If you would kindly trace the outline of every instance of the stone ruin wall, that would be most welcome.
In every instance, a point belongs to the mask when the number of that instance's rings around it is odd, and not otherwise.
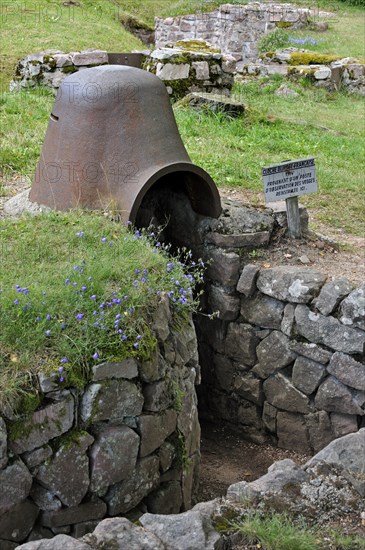
[[[196,486],[199,460],[200,433],[195,386],[199,381],[199,371],[196,336],[192,323],[178,331],[172,327],[167,295],[155,315],[154,330],[160,346],[150,361],[141,362],[131,358],[119,363],[106,363],[94,366],[91,381],[81,393],[75,389],[60,390],[55,376],[50,378],[38,377],[42,400],[40,406],[29,418],[17,420],[9,413],[2,413],[0,419],[0,549],[12,550],[22,541],[53,537],[58,534],[69,534],[77,538],[93,530],[104,517],[126,514],[132,510],[155,513],[178,513],[190,508],[193,490]]]
[[[213,11],[167,18],[155,18],[155,43],[156,49],[174,45],[179,41],[185,39],[201,40],[206,41],[214,47],[220,49],[223,54],[231,55],[238,61],[250,62],[258,58],[258,42],[263,35],[277,28],[298,28],[307,24],[311,10],[298,8],[290,4],[283,4],[279,5],[271,4],[251,3],[247,5],[225,4]]]

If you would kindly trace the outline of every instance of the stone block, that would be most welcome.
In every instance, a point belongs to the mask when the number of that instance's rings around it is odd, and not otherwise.
[[[138,420],[139,430],[141,439],[140,452],[140,456],[143,457],[151,453],[159,447],[164,442],[167,437],[173,433],[176,428],[177,414],[175,410],[168,410],[159,415],[141,415]]]
[[[352,285],[347,279],[343,278],[339,278],[329,282],[324,285],[321,290],[318,297],[315,301],[315,305],[318,310],[324,315],[328,315],[332,313],[335,309],[342,299],[350,293],[352,289]]]
[[[351,415],[332,412],[330,416],[331,420],[332,431],[335,438],[341,437],[350,433],[357,432],[358,428],[358,423],[356,415]]]
[[[284,334],[289,337],[292,337],[293,333],[294,324],[295,316],[295,305],[289,303],[285,305],[281,326],[279,327]]]
[[[7,462],[7,428],[5,423],[3,419],[0,416],[0,470],[6,466]]]
[[[365,342],[365,333],[361,331],[342,324],[335,318],[331,316],[327,317],[313,313],[306,305],[298,305],[295,312],[296,328],[298,333],[309,341],[319,344],[323,344],[335,350],[350,354],[363,353]]]
[[[179,329],[172,332],[171,336],[175,353],[175,359],[171,362],[180,367],[192,363],[194,366],[198,365],[197,340],[195,329],[193,322],[190,320],[189,324],[185,325],[184,328]],[[166,353],[165,356],[168,361]]]
[[[290,343],[290,349],[294,352],[307,358],[322,364],[327,364],[332,356],[332,352],[319,347],[314,343],[310,343],[300,342],[293,340]]]
[[[327,367],[327,371],[334,376],[344,384],[352,388],[360,390],[365,390],[365,364],[361,363],[357,361],[347,354],[336,352],[333,355]]]
[[[69,392],[64,392],[64,398],[60,401],[47,406],[38,411],[34,412],[30,418],[14,423],[10,431],[10,440],[9,445],[12,451],[18,454],[40,447],[44,444],[68,431],[72,427],[74,420],[74,399]]]
[[[27,498],[30,492],[32,484],[32,477],[23,462],[19,460],[17,460],[4,469],[0,471],[0,485],[1,489],[0,494],[0,516],[21,503],[26,498]]]
[[[89,459],[87,453],[88,448],[95,439],[84,431],[71,443],[66,444],[62,444],[51,460],[40,466],[35,477],[36,481],[55,495],[67,506],[74,506],[78,505],[86,494],[89,486]]]
[[[209,289],[208,296],[208,302],[211,312],[218,312],[219,319],[226,321],[231,321],[236,320],[239,314],[240,304],[240,300],[238,296],[227,293],[223,288],[212,285]]]
[[[310,453],[311,449],[308,440],[308,436],[306,423],[302,415],[288,412],[279,412],[277,414],[277,426],[278,446],[282,448],[301,453]]]
[[[142,458],[137,464],[137,466],[132,475],[126,480],[112,486],[109,490],[104,500],[107,502],[109,515],[113,516],[125,513],[136,506],[151,492],[156,489],[159,483],[159,458],[156,456]]]
[[[154,313],[152,319],[152,329],[156,336],[159,341],[164,342],[169,335],[170,331],[169,324],[171,320],[171,313],[169,305],[169,300],[168,295],[165,293],[161,295],[160,301]]]
[[[190,65],[186,63],[181,64],[169,63],[163,64],[158,62],[156,69],[156,75],[162,80],[166,81],[170,81],[188,79],[190,70]]]
[[[352,473],[363,475],[365,468],[365,427],[356,433],[349,434],[333,441],[308,461],[305,466],[309,467],[313,466],[316,462],[324,462],[337,465]]]
[[[241,298],[241,309],[240,311],[243,318],[246,322],[265,328],[272,329],[280,329],[285,305],[280,301],[265,295],[260,294],[252,298]]]
[[[174,401],[174,391],[170,380],[166,379],[157,382],[145,385],[143,389],[144,401],[144,411],[153,412],[159,412],[167,409],[173,405]]]
[[[164,377],[168,367],[168,365],[163,356],[159,352],[157,348],[148,360],[141,361],[139,365],[139,375],[142,381],[150,383],[159,380]]]
[[[138,377],[138,362],[133,358],[128,358],[121,362],[107,362],[100,364],[92,366],[92,379],[94,382],[97,381],[114,378],[132,379]]]
[[[178,514],[180,511],[182,503],[182,495],[181,486],[178,481],[170,481],[172,482],[163,483],[152,493],[147,497],[146,501],[147,507],[149,512],[155,514]]]
[[[224,235],[214,232],[207,234],[205,241],[208,244],[214,244],[214,245],[225,249],[232,248],[257,247],[268,244],[270,240],[270,232],[266,231],[250,233],[244,233]],[[221,95],[216,100],[217,104],[216,109],[211,109],[214,111],[222,111],[226,112],[231,116],[240,114],[245,111],[245,106],[238,101],[231,98],[223,99]],[[210,93],[206,96],[212,96],[212,98],[208,97],[212,103],[215,95]]]
[[[330,67],[321,67],[321,68],[316,70],[314,73],[314,78],[317,80],[323,80],[327,79],[331,77],[331,72],[332,72]]]
[[[237,291],[244,295],[248,297],[252,296],[256,289],[256,281],[260,270],[257,266],[248,264],[244,268],[240,276],[237,286]]]
[[[105,420],[121,419],[126,416],[137,416],[141,413],[143,405],[143,396],[139,388],[133,383],[129,381],[121,379],[105,383],[91,384],[85,391],[82,398],[80,413],[83,421],[87,423],[93,422],[93,423]]]
[[[93,520],[101,520],[106,514],[107,509],[105,504],[101,499],[95,498],[94,499],[76,506],[69,507],[55,512],[44,512],[41,516],[41,522],[43,526],[53,528],[61,527]]]
[[[205,80],[209,78],[209,66],[207,61],[194,61],[196,62],[192,62],[192,67],[195,71],[197,81],[198,80]]]
[[[131,475],[136,464],[140,441],[139,436],[131,429],[126,426],[107,426],[101,428],[98,432],[89,453],[90,459],[90,490],[97,493],[107,488],[108,486],[121,481]]]
[[[221,249],[212,249],[206,252],[207,258],[211,260],[211,262],[206,271],[206,276],[215,282],[227,287],[236,287],[238,282],[240,265],[240,259],[238,254],[231,252],[226,252]]]
[[[25,550],[64,550],[68,549],[77,550],[90,550],[91,547],[87,544],[83,542],[77,540],[72,537],[65,534],[59,534],[50,540],[46,540],[41,542],[37,541],[29,542],[21,545],[18,549]]]
[[[197,402],[197,398],[194,385],[195,374],[193,370],[192,370],[189,378],[185,379],[182,386],[183,398],[177,420],[177,427],[180,433],[184,437],[186,453],[190,456],[199,450],[201,433],[198,415]]]
[[[259,364],[255,366],[254,373],[262,378],[266,378],[273,373],[288,365],[294,361],[296,357],[296,354],[290,350],[289,345],[290,342],[288,337],[278,331],[272,331],[269,336],[261,341],[258,345],[256,351]]]
[[[365,412],[356,401],[353,394],[351,392],[348,387],[332,376],[329,376],[319,387],[314,401],[316,409],[321,409],[330,412],[342,413],[352,415],[364,415]]]
[[[340,320],[344,325],[359,328],[365,331],[365,283],[360,287],[353,291],[341,302],[340,309]]]
[[[226,331],[226,323],[218,319],[210,319],[205,316],[198,316],[196,319],[196,328],[198,335],[199,343],[204,342],[208,344],[218,353],[225,353]]]
[[[246,374],[240,374],[236,376],[234,386],[234,392],[238,395],[258,405],[262,405],[264,397],[263,398],[262,380],[260,380],[250,373]]]
[[[56,62],[56,67],[59,68],[60,68],[73,65],[72,64],[71,55],[69,54],[59,53],[61,54],[55,54],[52,56]]]
[[[310,412],[309,400],[306,395],[295,388],[289,380],[289,379],[280,373],[277,373],[276,375],[266,380],[263,385],[265,395],[268,402],[274,406],[285,411],[297,412],[305,414]]]
[[[316,390],[326,375],[326,370],[324,366],[307,358],[299,356],[295,361],[292,376],[292,382],[295,387],[307,395],[309,395]]]
[[[249,324],[237,323],[230,323],[227,330],[227,334],[225,342],[225,354],[232,359],[245,365],[252,366],[256,364],[256,347],[260,339],[256,335],[254,329]]]
[[[325,282],[326,278],[322,273],[311,268],[307,268],[291,266],[280,266],[261,270],[257,282],[257,286],[263,293],[278,299],[294,303],[306,303],[310,301],[319,294],[321,288]]]
[[[0,516],[0,537],[9,540],[9,541],[20,542],[26,539],[34,525],[39,511],[36,505],[30,500],[26,499],[4,514]],[[3,547],[0,543],[0,548],[4,548]]]
[[[260,211],[252,207],[244,207],[241,202],[228,199],[222,199],[222,213],[215,227],[215,231],[223,235],[237,235],[243,233],[250,233],[271,232],[274,225],[274,220],[271,214],[265,211]]]
[[[305,420],[307,427],[309,436],[309,440],[314,452],[318,452],[331,442],[334,438],[333,434],[332,434],[330,418],[328,413],[324,411],[318,411],[320,412],[313,413],[306,415]]]
[[[80,66],[86,66],[108,64],[108,55],[106,51],[90,50],[86,51],[71,53],[71,60],[73,65]]]

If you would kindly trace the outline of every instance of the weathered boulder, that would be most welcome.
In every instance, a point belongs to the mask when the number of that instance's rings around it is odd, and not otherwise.
[[[29,451],[22,454],[22,458],[25,463],[29,469],[31,469],[37,466],[52,456],[52,448],[47,444],[32,451]]]
[[[133,358],[128,358],[121,362],[106,362],[93,366],[92,371],[92,381],[98,381],[113,378],[117,378],[132,379],[138,376],[138,365],[137,361]]]
[[[18,546],[19,549],[24,550],[91,550],[92,547],[85,543],[77,540],[67,535],[60,534],[51,539],[43,539],[26,543]]]
[[[365,428],[363,428],[356,433],[349,434],[333,441],[329,445],[314,456],[306,463],[305,467],[310,467],[317,462],[322,461],[331,464],[337,465],[351,472],[358,474],[365,474]]]
[[[315,301],[315,305],[318,310],[324,315],[328,315],[332,313],[342,299],[350,293],[352,289],[352,285],[347,279],[343,278],[339,278],[329,282],[325,284],[322,288],[318,297]]]
[[[236,483],[230,486],[227,491],[227,497],[235,502],[239,502],[246,498],[253,499],[268,493],[270,494],[280,492],[287,484],[295,485],[299,487],[301,483],[307,479],[308,475],[290,459],[286,459],[276,462],[270,466],[267,474],[252,482],[242,482]]]
[[[97,493],[102,490],[115,483],[122,481],[131,475],[136,464],[140,441],[139,436],[131,429],[126,426],[107,426],[100,429],[90,450],[90,489]]]
[[[347,386],[360,390],[365,390],[365,364],[360,363],[347,354],[336,352],[333,355],[327,368],[327,371]]]
[[[198,511],[189,511],[178,515],[172,515],[166,516],[149,514],[145,514],[140,518],[140,522],[146,530],[152,533],[160,539],[166,548],[171,548],[175,550],[214,550],[216,544],[221,536],[215,531],[209,518]]]
[[[44,487],[53,493],[67,506],[74,506],[78,505],[86,494],[89,486],[89,458],[87,454],[87,450],[94,440],[92,436],[83,431],[72,443],[64,443],[49,461],[40,466],[37,472],[35,479]]]
[[[165,546],[158,537],[133,523],[125,518],[111,518],[101,521],[92,534],[85,536],[83,540],[87,542],[89,541],[93,548],[108,548],[118,550],[165,550]]]
[[[242,294],[248,297],[252,296],[252,295],[256,289],[256,281],[260,270],[258,266],[248,264],[244,268],[240,276],[237,286],[237,291]]]
[[[246,373],[241,373],[236,376],[234,384],[234,392],[238,395],[258,405],[262,405],[264,398],[262,386],[262,380],[258,379],[252,373],[244,374]]]
[[[298,305],[295,312],[296,328],[299,334],[308,340],[318,344],[323,344],[335,350],[350,354],[363,353],[365,342],[365,333],[361,331],[342,324],[333,317],[326,317],[320,314],[315,314],[306,305]]]
[[[0,494],[0,516],[17,505],[29,495],[32,483],[32,477],[23,462],[18,460],[9,465],[4,469],[0,471],[0,485],[1,489]]]
[[[322,273],[311,268],[307,268],[291,266],[280,266],[261,270],[257,283],[257,287],[265,294],[281,300],[297,303],[307,303],[317,296],[326,279]]]

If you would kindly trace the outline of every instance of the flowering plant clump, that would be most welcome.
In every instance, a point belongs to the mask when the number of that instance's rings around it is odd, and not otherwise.
[[[72,384],[75,369],[82,368],[86,379],[89,367],[97,362],[129,356],[148,357],[156,344],[150,329],[149,318],[163,295],[167,295],[173,312],[179,315],[196,309],[198,301],[193,292],[196,285],[202,281],[204,262],[192,260],[191,252],[182,249],[177,257],[171,257],[168,247],[161,245],[153,232],[127,229],[94,215],[85,215],[76,221],[72,215],[53,214],[47,223],[51,226],[51,239],[46,242],[45,234],[34,233],[39,221],[28,220],[24,231],[26,244],[21,251],[17,248],[15,240],[11,241],[12,258],[7,256],[10,270],[0,283],[0,321],[3,329],[0,336],[1,365],[0,373],[15,367],[35,371],[40,368],[57,373],[60,385]],[[60,243],[58,254],[59,262],[54,259],[56,243]],[[64,233],[64,240],[60,236],[60,228]],[[51,252],[48,264],[46,259]]]
[[[313,46],[317,45],[317,42],[313,38],[307,37],[300,39],[302,38],[295,38],[291,36],[288,37],[288,42],[293,44],[302,45],[309,45]]]

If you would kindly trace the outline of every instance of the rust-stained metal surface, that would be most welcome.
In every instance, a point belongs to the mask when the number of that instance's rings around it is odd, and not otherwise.
[[[118,211],[124,221],[134,221],[143,197],[152,186],[168,174],[174,187],[174,180],[184,181],[185,190],[195,211],[206,216],[218,217],[221,211],[219,193],[212,179],[207,172],[192,163],[181,140],[165,86],[158,77],[140,69],[115,65],[106,65],[75,72],[63,81],[56,98],[30,195],[30,200],[60,210],[82,207],[93,209],[112,209]]]

